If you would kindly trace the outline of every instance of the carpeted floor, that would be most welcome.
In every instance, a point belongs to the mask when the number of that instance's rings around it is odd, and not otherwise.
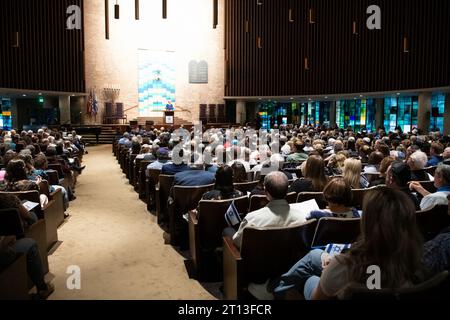
[[[49,299],[214,299],[213,295],[198,282],[188,278],[182,256],[169,245],[164,245],[163,232],[155,222],[155,218],[147,212],[145,204],[140,201],[120,169],[116,160],[112,154],[110,145],[89,147],[89,154],[82,159],[87,167],[79,178],[76,190],[77,199],[71,203],[68,211],[71,216],[58,230],[60,245],[49,257],[50,277],[56,289]],[[66,282],[70,274],[66,273],[68,266],[79,266],[81,271],[81,290],[67,290]]]

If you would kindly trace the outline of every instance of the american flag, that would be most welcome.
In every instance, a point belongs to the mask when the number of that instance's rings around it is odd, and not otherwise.
[[[87,113],[88,115],[92,115],[93,109],[93,96],[92,91],[91,91],[88,98],[87,105]]]

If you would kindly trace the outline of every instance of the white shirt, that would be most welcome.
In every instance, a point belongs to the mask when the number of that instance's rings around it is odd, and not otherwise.
[[[442,191],[434,193],[428,195],[423,198],[420,204],[421,210],[424,211],[432,208],[437,205],[448,205],[449,202],[447,197],[450,195],[450,191]]]
[[[288,227],[295,224],[305,223],[308,212],[291,207],[286,200],[282,199],[283,200],[273,200],[265,207],[247,214],[247,215],[241,223],[239,229],[233,236],[233,240],[236,245],[240,247],[242,239],[243,230],[247,227]]]

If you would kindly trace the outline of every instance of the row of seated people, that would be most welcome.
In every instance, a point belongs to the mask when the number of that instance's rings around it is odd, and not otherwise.
[[[79,138],[74,131],[63,139],[61,132],[52,132],[47,129],[41,129],[36,133],[29,131],[19,135],[14,132],[2,132],[0,142],[1,159],[0,184],[0,295],[2,299],[26,299],[30,297],[28,294],[35,285],[37,293],[32,296],[38,299],[46,299],[54,290],[53,284],[44,282],[44,276],[49,272],[48,253],[58,241],[58,228],[68,216],[69,201],[74,200],[76,177],[85,168],[80,166],[84,147],[80,146]]]
[[[349,206],[348,197],[350,187],[345,178],[335,178],[330,181],[324,191],[324,195],[328,202],[330,211],[313,212],[309,217],[318,218],[329,215],[341,216],[352,217],[356,217],[358,213],[355,209]],[[242,196],[241,192],[233,188],[232,169],[226,166],[220,168],[216,171],[214,190],[205,193],[201,198],[220,200],[231,198],[238,198]],[[205,171],[193,171],[187,166],[182,164],[176,165],[167,163],[167,150],[158,150],[157,156],[158,160],[157,164],[161,169],[179,166],[183,166],[187,169],[185,173],[179,173],[175,174],[175,186],[179,183],[186,183],[186,179],[190,185],[200,185],[214,182],[211,178],[211,174]],[[389,184],[391,188],[399,187],[396,180],[405,179],[402,173],[410,173],[409,167],[403,163],[397,162],[389,169],[394,174],[390,175]],[[247,215],[242,225],[254,226],[258,226],[258,222],[252,221],[253,213]],[[264,220],[264,212],[256,211],[255,216],[257,217],[257,221]],[[264,209],[273,215],[276,202],[273,202],[273,209],[270,204]],[[330,195],[329,191],[339,189],[346,191],[338,195]],[[300,223],[305,220],[308,215],[302,212],[302,219],[294,219],[296,223]],[[284,174],[279,174],[277,178],[288,181],[288,177]],[[282,200],[283,205],[279,207],[289,208],[285,200]],[[442,176],[442,170],[436,170],[436,175]],[[263,227],[268,226],[273,226],[278,224],[267,224],[261,223]],[[439,176],[434,183],[439,183]],[[197,219],[194,214],[192,220]],[[237,235],[241,234],[238,229]],[[315,157],[310,156],[308,160]],[[410,180],[407,176],[406,182]],[[236,235],[236,239],[241,238]],[[234,245],[239,245],[239,241]],[[402,169],[398,171],[397,167]],[[265,191],[267,194],[267,185]],[[156,168],[149,168],[151,170]],[[446,184],[444,180],[442,183]],[[275,217],[280,220],[278,216]],[[284,226],[281,222],[281,226]]]

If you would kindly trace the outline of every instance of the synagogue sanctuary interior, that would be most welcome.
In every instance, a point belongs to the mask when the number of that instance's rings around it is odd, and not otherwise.
[[[399,300],[450,299],[450,2],[446,0],[70,0],[0,0],[0,300],[154,300],[255,303],[245,314],[270,314],[270,304],[284,299],[309,304],[308,300]],[[187,304],[178,314],[192,314]]]

